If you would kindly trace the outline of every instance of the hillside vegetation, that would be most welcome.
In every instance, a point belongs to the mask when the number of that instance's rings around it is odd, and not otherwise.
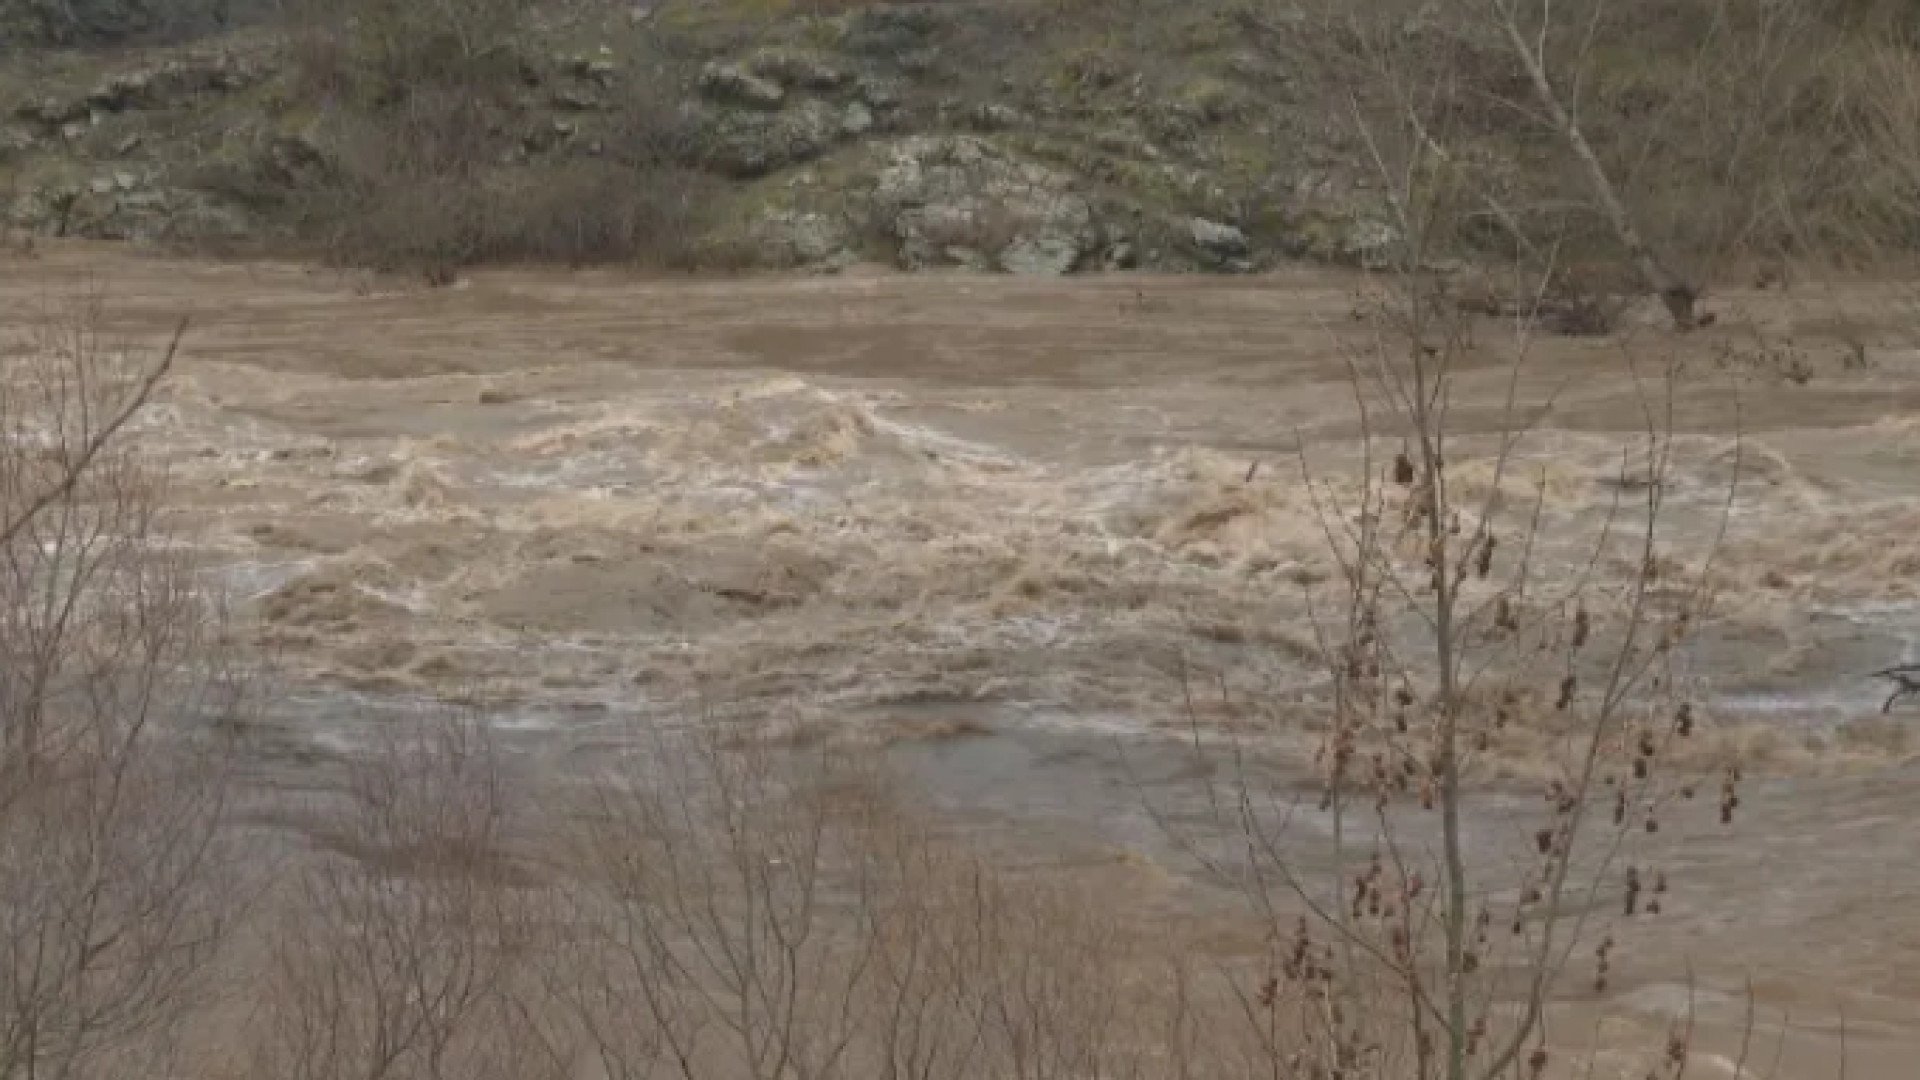
[[[1532,245],[1594,282],[1633,276],[1618,232],[1512,48],[1470,0],[1370,5],[1363,14],[1313,0],[943,0],[679,0],[603,2],[324,0],[4,0],[0,15],[10,46],[0,64],[0,207],[18,234],[117,238],[198,250],[289,252],[444,276],[464,264],[498,260],[617,261],[710,268],[839,267],[861,260],[1044,273],[1120,268],[1245,271],[1295,259],[1365,264],[1393,246],[1396,139],[1440,143],[1452,175],[1432,180],[1477,202],[1448,258]],[[1589,0],[1558,6],[1535,40],[1549,76],[1627,210],[1679,275],[1706,280],[1799,254],[1875,256],[1913,243],[1911,159],[1896,144],[1915,114],[1910,5],[1872,0],[1740,5],[1701,0]]]

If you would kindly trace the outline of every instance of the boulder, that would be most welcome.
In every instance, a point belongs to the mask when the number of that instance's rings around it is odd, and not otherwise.
[[[875,119],[870,109],[859,101],[849,103],[842,109],[840,125],[842,133],[849,137],[857,137],[865,134],[873,128]]]
[[[1016,156],[973,136],[912,136],[895,143],[875,180],[872,211],[898,244],[897,260],[905,269],[944,265],[991,267],[1017,273],[1062,274],[1074,270],[1100,243],[1091,203],[1075,190],[1072,176]]]
[[[612,58],[610,51],[604,48],[599,53],[563,55],[555,56],[554,65],[563,74],[571,78],[592,83],[603,89],[611,89],[617,80],[618,67]]]
[[[875,110],[884,111],[898,108],[902,104],[903,88],[897,83],[889,79],[862,77],[855,82],[854,93],[859,101]]]
[[[200,192],[156,185],[149,179],[125,170],[96,177],[79,185],[54,185],[28,193],[15,200],[5,216],[13,225],[40,234],[151,244],[172,241],[203,243],[234,242],[258,236],[258,224],[237,209]]]
[[[1063,232],[1044,231],[1031,235],[1019,236],[998,254],[998,264],[1010,273],[1040,276],[1057,276],[1072,272],[1084,254],[1079,240]]]
[[[823,213],[780,209],[764,212],[752,231],[756,249],[756,262],[761,265],[780,267],[809,267],[828,270],[839,269],[856,261],[850,249],[848,229],[844,221]]]
[[[91,114],[86,102],[82,100],[66,100],[50,97],[28,100],[16,107],[15,114],[18,118],[50,128],[60,128],[70,124],[88,121]]]
[[[1391,264],[1400,241],[1399,230],[1385,222],[1364,217],[1349,224],[1342,239],[1341,252],[1346,261],[1370,269],[1381,269]]]
[[[780,50],[765,50],[753,56],[746,65],[753,75],[775,82],[789,90],[801,90],[822,93],[836,92],[847,86],[851,80],[846,72],[817,57],[803,53]]]
[[[1188,232],[1193,243],[1203,254],[1216,259],[1223,260],[1245,257],[1250,250],[1248,239],[1239,227],[1196,216],[1188,222]]]
[[[554,91],[549,98],[549,103],[554,109],[567,112],[594,112],[606,110],[609,106],[604,100],[592,93],[573,88],[561,88]]]
[[[1001,131],[1024,126],[1027,118],[1017,109],[1004,103],[986,103],[975,108],[968,117],[970,124],[977,130],[985,132]]]
[[[701,73],[698,85],[702,94],[718,103],[766,111],[778,110],[785,103],[786,91],[778,82],[750,73],[737,65],[713,63],[706,66]]]
[[[808,101],[778,113],[726,110],[707,113],[699,119],[701,163],[738,178],[754,178],[816,158],[835,145],[844,133],[844,118],[840,111],[820,101]]]
[[[37,141],[32,134],[26,130],[8,126],[0,126],[0,164],[24,155],[35,147]]]

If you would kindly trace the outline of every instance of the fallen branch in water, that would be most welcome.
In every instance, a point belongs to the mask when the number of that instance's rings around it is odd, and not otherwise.
[[[1883,705],[1882,714],[1890,713],[1892,705],[1900,698],[1912,694],[1920,694],[1920,663],[1897,665],[1872,673],[1871,677],[1889,679],[1897,684],[1895,689]]]

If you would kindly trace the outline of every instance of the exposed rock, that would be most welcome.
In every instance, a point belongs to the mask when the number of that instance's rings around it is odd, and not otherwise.
[[[922,47],[927,39],[940,28],[941,14],[926,5],[882,5],[864,8],[852,14],[844,24],[843,47],[853,53],[883,60],[900,57]]]
[[[238,13],[232,0],[6,0],[0,3],[0,45],[27,44],[66,46],[112,44],[155,33],[181,35],[226,28],[252,4],[242,3]]]
[[[764,214],[753,230],[759,263],[773,266],[836,269],[852,263],[856,259],[850,249],[846,222],[822,213],[785,210],[773,210]]]
[[[29,131],[9,126],[0,126],[0,162],[4,162],[32,150],[37,142]]]
[[[864,134],[873,128],[875,121],[871,110],[865,105],[857,101],[846,104],[841,113],[841,130],[847,137],[857,137]]]
[[[336,168],[332,155],[317,138],[307,132],[276,134],[268,139],[259,155],[256,167],[260,175],[277,185],[288,189],[317,186],[335,174]]]
[[[26,102],[15,108],[15,115],[49,130],[58,130],[71,141],[74,127],[95,123],[100,116],[132,110],[174,107],[202,94],[231,92],[259,79],[259,71],[223,54],[170,60],[154,67],[112,75],[81,96],[70,98],[46,97]]]
[[[829,94],[842,89],[850,82],[849,74],[815,56],[781,50],[767,50],[757,54],[748,62],[748,68],[754,75],[773,81],[790,90],[797,89]]]
[[[85,105],[111,112],[116,112],[146,104],[151,102],[156,73],[152,71],[137,71],[112,76],[88,93]]]
[[[1341,254],[1354,263],[1370,269],[1377,269],[1390,264],[1394,250],[1399,242],[1399,232],[1391,225],[1371,219],[1363,219],[1350,223],[1343,238]]]
[[[779,109],[785,101],[786,91],[779,83],[753,74],[735,65],[714,63],[704,67],[699,80],[699,88],[704,95],[716,102],[769,111]]]
[[[83,185],[52,185],[23,195],[7,208],[6,219],[15,226],[41,235],[78,237],[148,244],[171,241],[206,243],[234,242],[259,235],[259,226],[246,215],[197,191],[153,186],[133,172],[123,171],[94,178]]]
[[[999,266],[1012,273],[1047,276],[1057,276],[1071,272],[1081,259],[1083,252],[1078,238],[1063,232],[1049,231],[1027,236],[1020,236],[999,253]]]
[[[901,71],[914,76],[924,76],[934,71],[939,64],[940,54],[937,49],[925,48],[902,52],[893,58],[895,66]]]
[[[610,89],[617,79],[618,67],[612,59],[610,51],[603,48],[600,53],[557,56],[555,66],[564,74],[572,78],[593,83],[604,89]]]
[[[889,163],[879,172],[872,198],[876,216],[886,224],[898,244],[898,261],[907,269],[935,265],[992,266],[1019,273],[1057,274],[1072,271],[1099,241],[1088,199],[1073,191],[1072,177],[1037,163],[1014,157],[989,143],[971,136],[905,138],[891,148]]]
[[[700,155],[704,164],[737,177],[752,178],[813,159],[832,147],[842,135],[843,116],[836,110],[820,101],[806,101],[795,107],[778,113],[769,113],[722,110],[703,117]]]
[[[1027,118],[1017,109],[1003,103],[986,103],[973,110],[968,119],[975,129],[985,132],[1000,131],[1023,126]]]
[[[550,104],[557,109],[570,112],[588,112],[601,111],[608,108],[606,102],[593,94],[569,88],[563,88],[554,92],[550,97]]]
[[[570,120],[556,117],[545,123],[536,125],[522,136],[520,149],[527,155],[540,154],[571,142],[578,133],[578,125]]]
[[[1188,223],[1188,232],[1192,242],[1202,255],[1218,263],[1244,258],[1250,251],[1248,239],[1239,227],[1195,216]]]
[[[873,109],[883,111],[898,108],[901,103],[902,89],[898,84],[890,80],[867,77],[863,77],[856,81],[855,93],[859,101]]]
[[[69,124],[86,121],[90,116],[90,111],[85,100],[64,100],[48,97],[21,103],[14,112],[18,118],[52,128],[59,128]]]
[[[85,104],[90,108],[106,112],[116,112],[134,109],[163,107],[197,94],[234,92],[260,79],[260,71],[224,53],[170,60],[155,67],[116,74],[103,81],[87,94]]]
[[[1163,156],[1160,150],[1133,124],[1127,123],[1099,130],[1093,133],[1093,145],[1105,154],[1158,162]]]

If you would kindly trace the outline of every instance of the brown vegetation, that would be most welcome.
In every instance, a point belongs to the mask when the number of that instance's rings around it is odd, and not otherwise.
[[[215,625],[188,564],[169,548],[158,477],[119,436],[171,364],[177,342],[158,358],[119,352],[87,309],[53,318],[14,345],[0,399],[0,672],[0,1001],[0,1071],[11,1076],[86,1076],[165,1067],[173,1035],[210,988],[203,979],[237,910],[231,846],[222,830],[231,775],[228,743],[205,722],[237,708],[233,684],[214,660]]]

